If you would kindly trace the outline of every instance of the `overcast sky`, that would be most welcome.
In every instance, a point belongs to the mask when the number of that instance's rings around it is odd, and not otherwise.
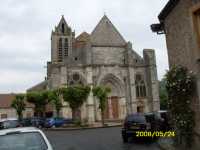
[[[21,92],[25,92],[26,89],[44,80],[46,73],[46,62],[50,60],[50,39],[51,31],[58,23],[62,15],[64,15],[67,22],[76,32],[76,36],[83,31],[91,33],[91,32],[104,14],[104,12],[127,41],[132,41],[134,50],[140,54],[144,48],[156,49],[156,53],[159,79],[162,78],[168,68],[168,62],[165,38],[164,35],[157,35],[151,32],[150,28],[150,24],[158,22],[157,16],[167,2],[169,0],[69,0],[5,0],[1,1],[0,10],[0,19],[1,17],[0,26],[0,93]]]

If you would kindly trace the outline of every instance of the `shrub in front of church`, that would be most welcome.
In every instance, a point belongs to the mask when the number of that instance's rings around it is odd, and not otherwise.
[[[59,117],[60,111],[62,107],[62,103],[61,99],[62,97],[62,93],[60,89],[56,89],[54,90],[49,90],[48,93],[48,99],[50,102],[51,103],[52,103],[55,108],[57,117]]]
[[[99,107],[101,110],[102,123],[103,127],[105,125],[104,120],[104,113],[106,106],[106,102],[108,95],[111,91],[111,89],[107,87],[99,86],[95,87],[93,89],[93,95],[99,99]]]
[[[46,106],[49,102],[48,95],[48,91],[42,91],[38,92],[29,92],[26,94],[26,98],[28,102],[33,104],[35,107],[34,106],[36,116],[44,117],[45,112],[45,108]]]
[[[72,118],[74,121],[81,120],[80,113],[80,108],[87,99],[89,95],[90,91],[90,87],[86,86],[80,86],[76,85],[78,86],[70,86],[66,88],[63,88],[61,89],[64,101],[68,102],[69,105],[72,110]]]

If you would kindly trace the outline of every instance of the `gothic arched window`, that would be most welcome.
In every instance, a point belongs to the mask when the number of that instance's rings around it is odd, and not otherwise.
[[[68,40],[69,39],[65,38],[64,47],[64,56],[68,56]]]
[[[58,42],[58,61],[62,61],[62,38],[60,38]]]
[[[136,91],[136,97],[138,98],[142,97],[146,97],[146,88],[145,83],[142,77],[142,75],[138,74],[137,73],[135,81]]]

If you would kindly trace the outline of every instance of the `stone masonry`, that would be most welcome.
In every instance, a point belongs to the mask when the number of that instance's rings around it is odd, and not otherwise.
[[[158,84],[155,52],[151,49],[145,49],[143,58],[134,51],[130,42],[126,42],[125,40],[114,26],[107,16],[103,16],[103,17],[92,32],[91,34],[84,32],[79,35],[80,36],[75,37],[75,33],[66,22],[63,15],[59,23],[52,32],[51,41],[51,61],[47,63],[47,71],[46,88],[49,89],[57,89],[56,88],[69,86],[77,84],[88,85],[92,88],[95,86],[102,85],[107,86],[111,88],[111,92],[108,98],[105,116],[106,120],[123,120],[127,113],[156,111],[160,109]],[[100,110],[98,107],[98,100],[90,93],[88,100],[81,108],[81,118],[92,124],[93,122],[101,120]],[[63,106],[61,115],[65,117],[71,117],[71,110],[66,102],[63,102]],[[33,86],[32,90],[34,90]]]

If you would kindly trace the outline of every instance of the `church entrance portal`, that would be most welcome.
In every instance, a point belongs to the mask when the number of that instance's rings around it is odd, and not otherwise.
[[[121,82],[121,80],[114,75],[112,74],[106,74],[100,81],[100,85],[105,86],[103,87],[108,87],[112,90],[111,91],[108,95],[108,97],[106,103],[106,107],[104,112],[104,116],[105,120],[119,120],[122,115],[121,102],[121,97],[123,97],[125,95],[123,82]]]
[[[104,118],[108,120],[113,119],[118,119],[119,117],[119,97],[115,96],[111,96],[113,97],[109,97],[106,102],[106,107],[104,113]]]

